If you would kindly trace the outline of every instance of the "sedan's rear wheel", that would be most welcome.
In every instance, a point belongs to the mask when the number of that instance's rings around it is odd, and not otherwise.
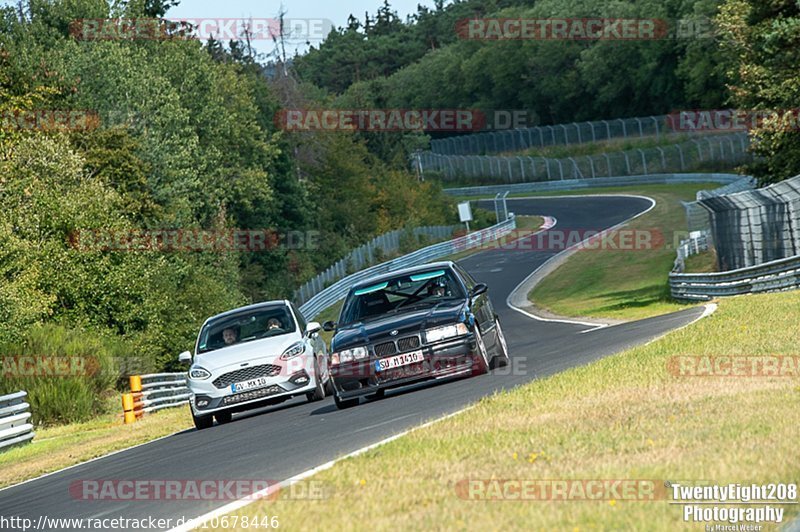
[[[340,399],[339,395],[334,395],[334,400],[337,408],[341,410],[342,409],[350,408],[355,406],[359,404],[359,399],[358,397],[351,399],[346,399],[348,400]]]
[[[316,386],[313,392],[308,392],[306,395],[308,401],[311,402],[319,401],[325,398],[325,388],[321,378],[321,372],[319,366],[319,361],[315,357],[314,362],[315,382]]]
[[[477,347],[477,354],[473,369],[473,374],[474,376],[486,374],[489,369],[489,356],[482,336],[480,330],[476,327],[474,334],[475,336]]]
[[[193,422],[197,430],[201,430],[209,428],[213,425],[213,417],[209,415],[207,416],[196,416],[192,413]]]
[[[501,326],[499,321],[496,321],[496,348],[494,357],[492,358],[491,365],[492,369],[507,366],[510,361],[507,345]]]

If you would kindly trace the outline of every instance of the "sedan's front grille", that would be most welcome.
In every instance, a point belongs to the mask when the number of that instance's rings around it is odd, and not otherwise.
[[[419,348],[421,344],[419,336],[411,336],[402,338],[395,341],[386,342],[375,345],[374,350],[377,357],[384,357],[413,350]]]
[[[267,364],[244,368],[223,374],[213,381],[214,386],[219,389],[225,388],[234,383],[243,382],[261,377],[273,377],[280,373],[281,367],[277,365]]]
[[[392,355],[397,352],[395,344],[392,340],[391,342],[387,342],[375,345],[375,348],[374,348],[376,356],[381,357]]]
[[[408,337],[402,338],[397,341],[399,351],[403,352],[420,348],[420,340],[418,336],[412,336]]]

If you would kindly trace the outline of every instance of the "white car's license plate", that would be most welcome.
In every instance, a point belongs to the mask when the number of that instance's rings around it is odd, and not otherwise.
[[[375,363],[375,367],[378,372],[411,364],[423,361],[424,358],[421,350],[411,352],[398,355],[377,360]]]
[[[267,386],[267,378],[263,377],[258,378],[247,381],[231,384],[231,391],[234,393],[262,387]]]

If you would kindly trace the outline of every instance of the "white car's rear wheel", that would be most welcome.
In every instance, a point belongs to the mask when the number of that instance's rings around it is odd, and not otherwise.
[[[214,416],[217,422],[217,423],[222,424],[229,423],[232,419],[232,413],[230,412],[220,412],[214,415]]]

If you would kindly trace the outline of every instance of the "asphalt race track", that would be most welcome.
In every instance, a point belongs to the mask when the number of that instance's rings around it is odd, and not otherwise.
[[[70,483],[80,480],[137,480],[262,479],[283,480],[419,424],[459,410],[478,399],[500,389],[509,388],[624,350],[699,318],[704,309],[694,308],[678,313],[596,330],[583,334],[590,326],[534,320],[506,306],[506,296],[525,278],[555,252],[494,249],[475,254],[461,262],[479,280],[487,283],[506,335],[515,371],[497,370],[490,375],[414,387],[414,391],[389,392],[385,398],[339,412],[330,398],[310,405],[300,398],[269,409],[239,414],[232,423],[200,431],[191,430],[0,491],[0,513],[6,517],[17,516],[31,518],[35,524],[40,517],[155,517],[190,518],[202,515],[231,501],[78,501],[69,494]],[[611,227],[650,207],[649,200],[618,196],[508,200],[510,212],[554,216],[558,221],[557,230]]]

